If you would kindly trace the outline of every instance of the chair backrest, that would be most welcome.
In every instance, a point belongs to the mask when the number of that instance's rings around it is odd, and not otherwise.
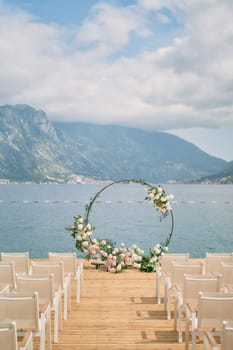
[[[216,328],[221,329],[223,320],[229,320],[233,318],[233,293],[213,292],[200,292],[199,295],[197,310],[198,324],[198,328]]]
[[[222,287],[226,286],[231,286],[233,289],[233,262],[231,263],[221,262],[221,271],[222,279],[221,281]]]
[[[40,327],[39,326],[39,309],[38,296],[37,292],[31,293],[26,293],[15,292],[11,293],[0,293],[0,322],[10,322],[15,321],[17,329],[30,329],[34,331],[39,331]]]
[[[31,270],[32,274],[39,275],[47,274],[47,275],[52,273],[54,277],[54,288],[56,292],[59,288],[63,289],[64,287],[64,266],[62,261],[56,263],[48,262],[39,262],[41,263],[33,262],[31,264]]]
[[[183,294],[183,299],[184,303],[189,303],[195,305],[198,303],[199,292],[219,292],[220,290],[221,275],[211,275],[213,274],[207,275],[200,274],[198,275],[186,275],[185,273],[184,277]]]
[[[166,254],[162,255],[161,260],[161,270],[162,274],[171,275],[172,263],[173,262],[181,263],[188,262],[190,256],[189,253],[184,253],[178,254],[172,253],[170,254]]]
[[[76,253],[71,252],[69,253],[49,252],[48,255],[49,261],[57,263],[56,262],[62,261],[64,265],[64,270],[65,274],[70,273],[72,277],[74,277],[76,276],[77,264],[77,258]]]
[[[172,262],[171,265],[171,281],[173,286],[178,285],[182,285],[183,287],[184,281],[184,275],[187,274],[199,274],[199,275],[203,273],[203,264],[202,262],[198,262],[192,263],[193,262],[176,263]]]
[[[39,300],[39,304],[45,304],[50,303],[51,307],[53,306],[54,288],[54,278],[53,274],[50,274],[46,275],[18,275],[17,278],[17,291],[22,292],[37,292],[38,294]]]
[[[5,283],[9,285],[9,289],[11,290],[16,288],[16,278],[14,262],[12,261],[8,262],[2,261],[0,263],[0,283]]]
[[[30,265],[29,262],[29,253],[27,252],[18,252],[14,253],[8,252],[2,252],[0,253],[1,257],[1,261],[6,262],[14,261],[16,275],[18,273],[24,273],[28,274]]]
[[[16,326],[15,322],[11,322],[5,323],[0,322],[0,349],[3,350],[17,350],[18,348],[17,343],[17,339]]]
[[[223,321],[222,336],[222,350],[232,350],[233,346],[233,321]]]
[[[206,253],[205,260],[205,270],[206,274],[210,273],[214,273],[215,274],[221,273],[221,262],[226,262],[230,263],[233,262],[233,257],[232,253]]]

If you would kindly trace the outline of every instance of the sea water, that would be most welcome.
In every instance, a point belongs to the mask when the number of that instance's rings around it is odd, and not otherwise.
[[[47,184],[9,184],[0,186],[0,251],[29,251],[31,257],[38,258],[47,257],[48,251],[76,251],[75,241],[65,227],[72,225],[74,215],[85,215],[85,206],[89,204],[91,199],[106,185],[102,184],[79,184],[75,185]],[[204,257],[206,251],[213,252],[233,252],[233,185],[212,185],[164,184],[163,187],[167,194],[173,193],[174,197],[171,203],[174,220],[174,228],[171,241],[169,245],[169,252],[173,253],[184,252],[189,252],[192,257]],[[128,246],[135,244],[147,252],[156,244],[165,241],[171,230],[172,219],[170,215],[164,219],[160,220],[160,215],[153,207],[152,203],[144,200],[146,193],[144,185],[134,184],[116,184],[103,191],[94,202],[89,217],[89,222],[96,227],[92,237],[112,239],[118,246],[122,241]],[[79,251],[77,256],[82,256]]]

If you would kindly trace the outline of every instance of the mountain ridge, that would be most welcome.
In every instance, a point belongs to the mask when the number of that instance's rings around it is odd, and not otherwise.
[[[13,181],[45,181],[49,179],[59,179],[65,182],[74,174],[81,176],[105,180],[116,180],[126,178],[144,178],[151,182],[186,181],[208,176],[223,171],[229,163],[217,157],[211,156],[191,143],[171,134],[157,131],[145,131],[134,128],[118,126],[81,123],[50,122],[44,111],[37,110],[28,105],[0,106],[0,178],[7,178]]]

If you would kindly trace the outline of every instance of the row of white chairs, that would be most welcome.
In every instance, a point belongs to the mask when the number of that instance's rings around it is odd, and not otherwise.
[[[186,305],[192,305],[192,310],[197,310],[199,301],[199,293],[216,293],[215,297],[219,297],[218,302],[226,297],[232,299],[233,293],[233,257],[231,253],[207,253],[206,258],[201,261],[190,260],[189,254],[166,254],[161,257],[161,266],[157,268],[156,279],[157,280],[156,289],[157,303],[161,302],[160,294],[161,280],[164,279],[164,306],[167,314],[167,318],[171,319],[171,297],[174,296],[174,330],[178,330],[178,342],[182,344],[182,317],[185,313],[186,323],[186,350],[188,347],[188,325],[190,321],[190,312]],[[233,321],[233,303],[230,315],[222,313],[222,318],[216,316],[219,322],[218,327],[226,317]],[[192,337],[193,348],[194,350],[196,341],[194,336],[195,332],[192,332],[193,338]],[[192,331],[194,328],[194,320],[192,326]],[[192,321],[194,317],[192,313]]]
[[[30,261],[28,252],[22,253],[1,253],[0,272],[0,303],[5,307],[0,309],[0,322],[12,321],[16,321],[17,329],[21,321],[32,315],[34,321],[30,320],[31,324],[40,325],[40,349],[43,350],[45,345],[45,328],[48,329],[48,337],[49,350],[51,347],[51,338],[50,311],[54,312],[54,342],[58,344],[58,331],[62,329],[62,299],[64,304],[63,317],[65,321],[67,318],[67,312],[71,310],[71,279],[76,279],[76,301],[80,304],[81,285],[82,281],[83,267],[82,263],[77,264],[76,253],[62,253],[48,252],[48,260],[44,261]],[[34,299],[34,313],[32,309],[28,315],[24,315],[24,310],[29,310],[29,306],[26,308],[21,306],[26,300],[33,305]],[[12,304],[19,305],[20,311],[20,318],[16,307]],[[39,312],[35,311],[35,305],[37,302],[39,306]],[[7,307],[10,308],[6,314]]]
[[[160,293],[161,285],[161,281],[166,279],[167,277],[171,276],[172,263],[186,263],[190,261],[190,253],[183,253],[179,254],[165,254],[161,257],[160,266],[157,266],[156,271],[156,298],[159,305],[161,301]],[[202,272],[204,274],[222,274],[222,267],[221,263],[229,263],[229,264],[233,263],[233,253],[206,253],[205,259],[202,259],[202,265],[203,263]]]

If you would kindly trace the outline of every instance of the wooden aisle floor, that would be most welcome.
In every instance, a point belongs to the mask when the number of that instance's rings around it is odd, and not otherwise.
[[[167,350],[184,350],[184,344],[178,344],[177,339],[177,332],[173,331],[173,320],[167,320],[163,304],[156,304],[155,291],[155,273],[142,273],[135,269],[130,269],[126,270],[122,273],[114,274],[108,273],[102,269],[96,270],[94,266],[85,262],[84,269],[84,274],[83,293],[80,304],[76,304],[75,293],[75,282],[72,282],[72,310],[68,315],[68,319],[63,322],[63,329],[59,334],[59,344],[52,344],[52,350]],[[35,341],[34,349],[39,350],[39,342]],[[197,350],[203,349],[203,344],[197,346]]]

